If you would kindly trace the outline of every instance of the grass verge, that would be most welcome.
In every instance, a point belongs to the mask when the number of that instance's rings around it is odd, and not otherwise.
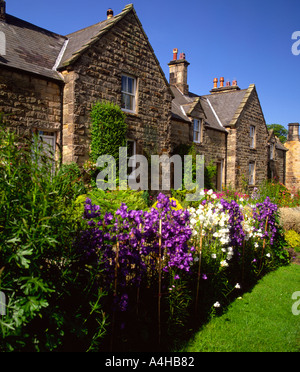
[[[237,299],[222,316],[214,318],[195,335],[194,339],[187,344],[182,351],[187,352],[300,352],[300,316],[293,315],[292,308],[296,301],[292,299],[293,292],[300,291],[300,266],[294,264],[286,267],[282,267],[276,271],[271,273],[262,279],[250,293],[246,293],[241,299]],[[297,309],[300,310],[300,304]]]

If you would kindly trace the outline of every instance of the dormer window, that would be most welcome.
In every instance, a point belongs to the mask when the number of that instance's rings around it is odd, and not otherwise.
[[[270,160],[274,160],[275,151],[275,147],[274,143],[271,143],[270,146]]]
[[[194,142],[197,143],[201,143],[202,131],[202,125],[201,120],[197,119],[195,119],[193,120],[194,126]]]

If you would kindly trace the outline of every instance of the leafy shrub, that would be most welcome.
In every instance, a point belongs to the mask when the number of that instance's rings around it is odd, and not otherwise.
[[[79,196],[76,201],[77,211],[83,211],[84,205],[87,197],[91,199],[94,204],[99,205],[102,210],[108,213],[114,213],[121,207],[122,203],[125,203],[129,209],[133,209],[146,210],[148,209],[147,201],[144,195],[144,192],[135,191],[130,189],[121,191],[121,190],[106,191],[106,192],[100,189],[94,189],[90,193],[83,195]]]
[[[91,158],[95,163],[100,155],[112,155],[118,164],[119,156],[119,147],[126,147],[126,138],[127,126],[125,122],[125,115],[119,106],[109,102],[96,102],[92,108],[91,115],[92,122],[91,137]]]
[[[94,347],[105,330],[105,318],[101,311],[101,299],[103,295],[95,280],[100,271],[92,267],[88,272],[81,262],[73,243],[81,226],[81,219],[76,219],[73,212],[74,198],[78,192],[82,192],[82,185],[78,179],[78,171],[74,165],[64,167],[57,172],[53,171],[53,162],[41,147],[37,138],[20,139],[1,122],[0,130],[0,290],[5,293],[7,300],[6,316],[0,317],[1,339],[0,337],[0,351],[47,351],[75,349],[86,350]]]
[[[280,207],[292,207],[300,205],[300,197],[298,193],[292,193],[286,186],[279,182],[270,181],[266,181],[257,189],[255,189],[253,199],[261,201],[265,200],[266,197],[269,197],[271,201],[276,204]]]
[[[295,250],[296,252],[300,252],[300,236],[298,233],[293,230],[290,230],[285,232],[285,238],[289,246]]]

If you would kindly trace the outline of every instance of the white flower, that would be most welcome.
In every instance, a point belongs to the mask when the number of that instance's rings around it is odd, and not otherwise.
[[[212,194],[211,198],[212,197],[214,199],[218,198],[217,197],[216,194]]]
[[[240,289],[241,288],[239,283],[238,282],[235,286],[236,289]]]
[[[228,267],[229,266],[226,260],[222,260],[224,261],[221,261],[220,265],[221,263],[221,267]]]
[[[259,244],[257,242],[254,244],[255,248],[258,248],[259,246]]]
[[[270,258],[272,256],[270,255],[272,254],[268,253],[267,252],[266,257]]]
[[[192,218],[190,221],[191,224],[194,225],[198,222],[197,221],[195,218]]]
[[[212,189],[208,191],[207,194],[208,196],[209,194],[209,196],[213,194],[213,190]]]
[[[221,306],[219,302],[217,302],[213,305],[215,308],[219,308]]]
[[[212,254],[211,256],[214,260],[215,258],[216,260],[217,256],[216,254]]]

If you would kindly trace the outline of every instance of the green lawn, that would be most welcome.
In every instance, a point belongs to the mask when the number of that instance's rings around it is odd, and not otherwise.
[[[196,335],[194,339],[189,342],[183,351],[192,352],[295,352],[300,351],[300,315],[297,316],[292,314],[292,307],[295,302],[292,298],[293,293],[300,290],[300,266],[294,264],[287,267],[283,267],[263,278],[251,292],[244,295],[242,299],[237,299],[230,307],[226,313],[219,317],[213,319],[201,330]],[[300,305],[296,308],[300,311]]]

